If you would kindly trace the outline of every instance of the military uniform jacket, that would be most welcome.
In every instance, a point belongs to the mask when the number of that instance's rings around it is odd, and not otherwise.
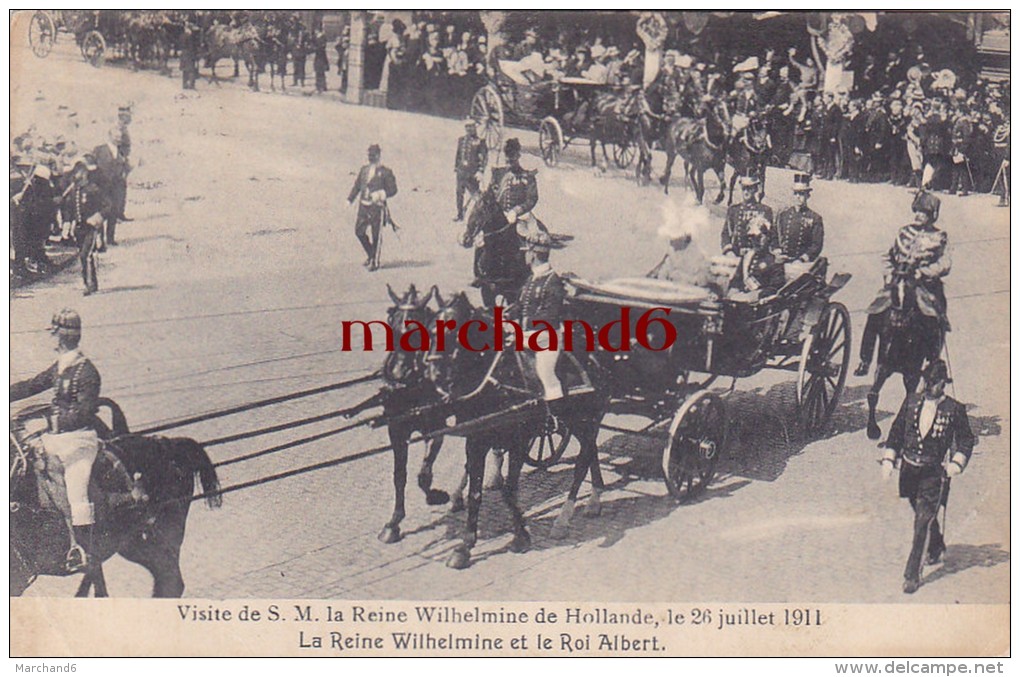
[[[529,212],[535,207],[538,201],[538,194],[537,181],[535,177],[536,171],[519,168],[506,166],[494,168],[490,187],[501,210],[505,212],[515,209],[519,215]]]
[[[83,186],[79,186],[73,189],[71,194],[72,202],[72,219],[79,227],[89,225],[89,220],[97,214],[104,214],[111,206],[108,195],[91,182]]]
[[[791,259],[798,259],[805,255],[809,261],[816,259],[821,255],[824,239],[824,227],[822,217],[811,209],[793,206],[784,210],[779,214],[776,225],[776,235],[778,239],[779,248],[785,256]]]
[[[886,447],[895,451],[896,457],[916,466],[926,466],[941,465],[955,442],[954,460],[959,458],[955,454],[963,454],[961,466],[965,467],[970,458],[975,442],[964,405],[947,396],[939,402],[931,429],[922,437],[920,430],[920,417],[925,395],[918,393],[909,393],[891,427]]]
[[[768,229],[772,231],[774,222],[772,209],[765,204],[754,202],[732,205],[728,209],[721,236],[721,248],[723,253],[732,252],[739,255],[745,250],[753,247],[747,234],[749,221],[756,216],[764,217],[768,224]]]
[[[96,413],[101,381],[98,371],[90,360],[80,355],[70,366],[59,372],[57,362],[33,378],[13,384],[10,388],[10,401],[16,401],[27,398],[53,388],[54,394],[50,416],[52,433],[64,433],[93,427],[93,419]]]
[[[349,202],[359,199],[364,204],[371,204],[371,194],[383,189],[387,198],[391,198],[397,194],[397,186],[395,176],[390,169],[382,165],[378,165],[373,173],[373,164],[367,164],[361,168],[348,197]]]
[[[484,140],[469,134],[465,134],[458,141],[454,170],[457,174],[469,176],[485,170],[488,158],[488,149]]]
[[[945,304],[941,278],[949,274],[952,264],[951,259],[946,252],[948,237],[945,232],[935,229],[928,230],[909,223],[900,229],[896,240],[887,255],[887,265],[889,270],[900,268],[919,272],[921,277],[916,288],[916,298],[918,307],[925,315],[945,319]],[[891,292],[888,286],[883,288],[867,310],[869,314],[881,313],[890,307],[892,303]]]
[[[556,328],[562,320],[562,308],[566,293],[562,278],[550,268],[545,272],[541,273],[537,276],[533,274],[525,283],[521,290],[519,299],[522,327],[526,332],[535,329],[531,324],[532,320],[544,320]]]

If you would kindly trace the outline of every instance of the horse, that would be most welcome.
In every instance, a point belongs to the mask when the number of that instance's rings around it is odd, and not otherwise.
[[[727,147],[727,160],[734,170],[729,182],[729,191],[727,205],[732,205],[734,189],[738,176],[756,176],[759,180],[759,197],[764,196],[766,171],[771,142],[766,118],[762,115],[750,115],[748,124]]]
[[[98,598],[109,595],[101,564],[116,553],[146,568],[153,575],[153,597],[181,597],[185,588],[180,568],[180,552],[197,476],[210,508],[222,505],[216,469],[202,446],[193,439],[130,435],[121,409],[110,400],[101,399],[113,412],[112,428],[97,420],[97,431],[101,438],[108,437],[93,468],[90,494],[96,507],[97,519],[89,555],[91,560],[75,596],[86,597],[92,588]],[[55,462],[37,454],[31,436],[22,438],[21,419],[12,424],[10,440],[10,587],[13,597],[22,594],[39,575],[68,576],[64,561],[70,543],[65,516],[48,497],[53,481],[42,467]]]
[[[628,100],[608,92],[597,92],[588,103],[588,133],[592,168],[596,167],[604,174],[610,164],[606,144],[613,143],[630,142],[634,134],[633,122],[627,115],[625,111]],[[601,145],[604,162],[600,164],[596,157],[596,144]]]
[[[464,424],[467,474],[469,478],[466,525],[460,543],[450,555],[446,565],[455,569],[465,569],[471,564],[471,550],[476,544],[486,456],[490,450],[503,449],[509,460],[506,478],[502,486],[502,496],[512,515],[514,537],[509,547],[512,552],[523,552],[530,548],[531,538],[517,500],[518,483],[528,449],[536,437],[548,435],[552,424],[561,425],[561,431],[577,438],[581,447],[575,463],[573,481],[566,500],[554,524],[552,536],[560,539],[566,535],[581,484],[590,471],[592,479],[592,492],[587,514],[595,516],[601,513],[600,495],[605,486],[598,463],[597,435],[608,404],[605,389],[593,383],[589,393],[582,395],[568,395],[555,419],[550,415],[548,407],[534,402],[536,387],[524,365],[525,353],[483,344],[486,338],[481,331],[468,332],[466,345],[459,340],[452,349],[440,350],[438,338],[440,319],[448,326],[464,327],[466,322],[491,320],[487,310],[473,308],[465,294],[461,292],[439,305],[426,363],[426,375],[450,406],[458,424]],[[590,374],[577,371],[583,380],[590,379]],[[481,346],[479,351],[469,346]]]
[[[217,62],[223,58],[232,58],[235,62],[235,77],[237,69],[236,65],[239,60],[244,62],[249,74],[249,87],[258,92],[257,56],[261,47],[259,34],[254,25],[247,23],[239,27],[228,26],[221,23],[213,23],[204,34],[205,56],[205,63],[211,70],[210,81],[220,86],[219,79],[216,73]]]
[[[492,191],[488,190],[479,195],[468,215],[466,228],[461,240],[462,246],[469,249],[480,234],[485,241],[476,252],[474,270],[476,281],[480,288],[483,301],[486,307],[494,307],[498,298],[516,300],[523,285],[531,273],[522,248],[524,240],[518,233],[515,225],[508,222]]]
[[[704,176],[707,170],[712,170],[716,174],[719,184],[719,191],[714,201],[717,205],[725,196],[724,178],[726,159],[726,124],[714,107],[707,107],[701,103],[698,118],[676,117],[671,120],[666,129],[663,139],[663,143],[666,154],[666,169],[660,181],[668,195],[672,167],[676,157],[680,155],[684,160],[685,173],[689,176],[698,204],[703,202],[705,189]]]
[[[880,393],[885,382],[893,373],[901,373],[906,392],[914,392],[919,384],[922,371],[926,363],[938,358],[944,343],[944,329],[939,318],[926,315],[919,306],[917,298],[917,283],[912,270],[905,266],[894,270],[888,290],[892,304],[877,316],[880,323],[875,379],[867,395],[869,413],[867,428],[868,439],[878,440],[882,433],[876,419],[876,411]]]
[[[439,402],[438,394],[424,375],[424,353],[420,351],[405,351],[399,348],[386,355],[382,372],[384,384],[378,393],[345,412],[347,419],[372,407],[382,406],[393,454],[393,480],[395,492],[394,511],[377,538],[385,544],[397,543],[402,537],[400,525],[405,516],[405,492],[407,476],[408,440],[415,431],[427,434],[445,427],[445,416],[436,406]],[[435,315],[427,306],[432,298],[440,298],[438,288],[434,286],[424,298],[420,299],[413,284],[401,298],[387,284],[387,290],[394,305],[388,311],[387,324],[393,328],[395,345],[399,346],[406,323],[416,322],[423,326],[431,326]],[[450,499],[448,492],[432,488],[432,467],[443,445],[442,436],[430,439],[417,479],[419,486],[425,494],[427,505],[445,505]]]

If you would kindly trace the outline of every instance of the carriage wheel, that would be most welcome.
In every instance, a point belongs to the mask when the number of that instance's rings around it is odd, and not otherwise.
[[[725,413],[722,400],[715,394],[701,390],[685,401],[675,416],[670,429],[670,436],[663,453],[662,465],[666,484],[671,496],[682,502],[692,499],[701,493],[713,479],[717,463],[725,442]]]
[[[561,422],[560,427],[553,431],[544,431],[531,440],[525,460],[528,465],[541,469],[547,469],[560,460],[569,444],[571,439],[571,431]]]
[[[800,419],[806,434],[815,434],[827,423],[833,412],[845,384],[850,358],[851,331],[849,311],[842,303],[831,302],[825,308],[815,327],[804,343],[801,354],[797,386],[797,399]]]
[[[498,91],[491,85],[487,85],[476,92],[471,102],[470,115],[479,125],[481,138],[485,139],[488,149],[494,151],[498,151],[501,145],[504,122],[503,106]]]
[[[563,134],[559,122],[554,118],[550,116],[542,119],[539,130],[539,144],[542,157],[546,165],[550,167],[554,167],[558,165],[563,148]]]
[[[613,154],[614,160],[618,168],[623,169],[629,168],[633,162],[636,155],[636,148],[634,144],[631,140],[625,140],[613,144]]]
[[[38,58],[44,58],[48,56],[52,49],[56,38],[56,28],[53,20],[48,13],[41,11],[37,11],[33,15],[30,21],[28,32],[29,42],[33,52]]]
[[[105,54],[107,47],[106,42],[102,35],[97,30],[92,30],[87,33],[83,39],[81,45],[81,51],[85,60],[93,66],[97,68],[101,67],[105,60]]]

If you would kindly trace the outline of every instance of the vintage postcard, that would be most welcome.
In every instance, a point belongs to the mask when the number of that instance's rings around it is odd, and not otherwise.
[[[12,657],[163,656],[873,656],[881,673],[903,656],[997,658],[1010,654],[1010,12],[25,10],[10,13],[10,653]]]

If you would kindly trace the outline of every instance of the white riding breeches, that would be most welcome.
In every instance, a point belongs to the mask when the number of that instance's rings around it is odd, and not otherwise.
[[[98,453],[99,442],[97,434],[94,430],[80,430],[66,433],[42,435],[42,443],[47,453],[60,459],[63,466],[67,498],[70,506],[72,526],[83,526],[93,524],[95,520],[93,504],[89,500],[88,491],[90,477],[93,465]]]
[[[535,370],[543,388],[543,400],[550,401],[560,399],[564,396],[562,385],[556,374],[556,367],[560,353],[559,344],[557,340],[557,348],[553,350],[545,350],[535,351]],[[535,340],[536,347],[547,348],[550,344],[549,332],[525,332],[524,339],[526,344],[530,344],[530,337],[535,334],[540,334]]]

